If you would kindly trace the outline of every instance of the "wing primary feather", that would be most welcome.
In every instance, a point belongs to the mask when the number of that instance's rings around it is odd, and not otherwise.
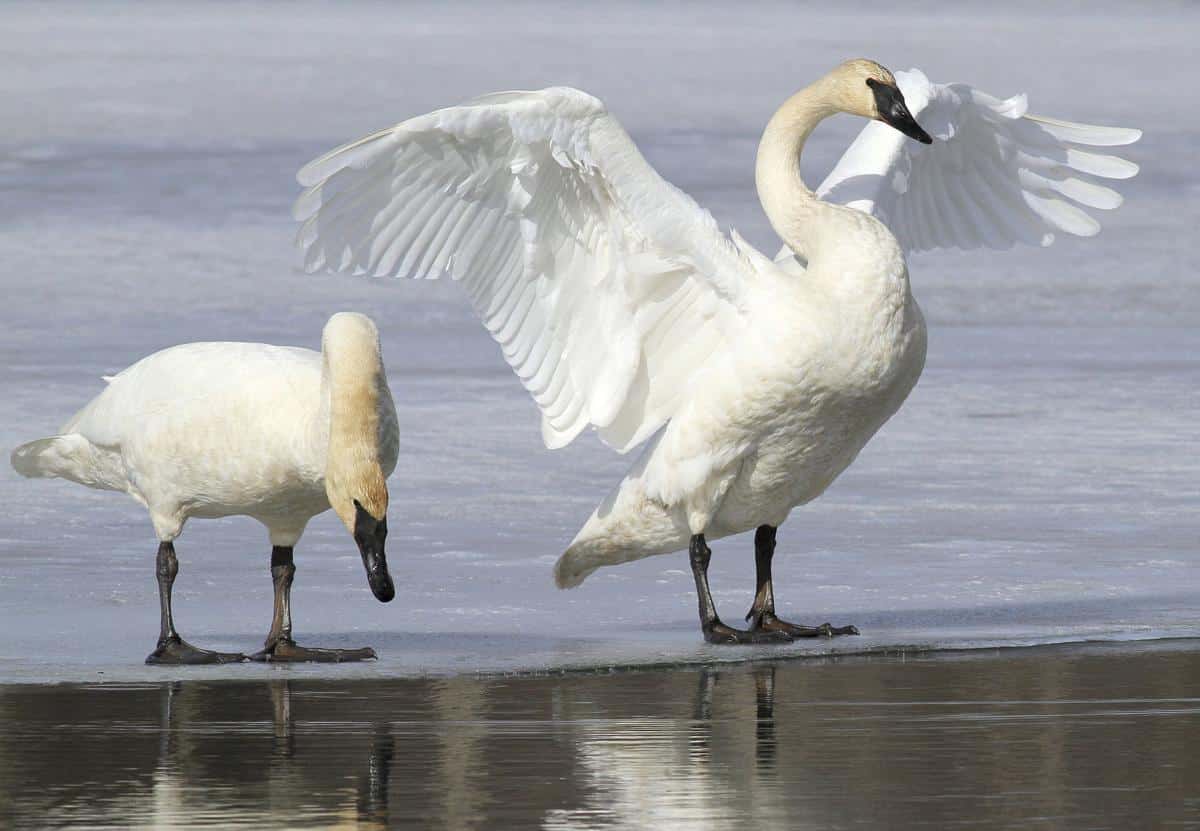
[[[970,221],[969,217],[959,203],[956,191],[957,185],[947,171],[939,170],[939,184],[943,199],[943,212],[949,227],[942,241],[942,247],[947,248],[959,247],[972,248],[979,245],[979,238]]]
[[[543,327],[540,331],[535,330],[531,333],[537,336],[527,338],[522,351],[514,356],[514,370],[522,382],[529,384],[533,390],[541,387],[531,383],[546,362],[552,337]]]
[[[1142,136],[1142,131],[1137,129],[1084,124],[1030,114],[1024,117],[1036,123],[1056,138],[1073,143],[1094,146],[1117,146],[1128,145],[1139,141]]]
[[[362,171],[344,170],[334,174],[319,186],[322,203],[320,209],[320,214],[324,222],[331,224],[347,215],[357,213],[364,203],[379,197],[380,193],[391,189],[393,185],[392,178],[384,175],[366,176]]]
[[[448,270],[448,264],[461,238],[471,223],[476,207],[474,202],[460,201],[450,216],[445,221],[443,231],[431,245],[429,251],[434,256],[422,260],[417,269],[432,278],[443,276]]]
[[[493,336],[503,347],[507,347],[517,338],[534,302],[536,292],[533,285],[525,283],[508,313],[502,325],[497,329],[493,331]]]
[[[430,239],[439,229],[437,219],[448,211],[454,200],[439,198],[441,189],[445,184],[446,178],[429,182],[420,194],[420,198],[414,199],[402,231],[404,255],[396,269],[396,276],[415,278],[420,276],[413,270],[417,260],[424,251],[424,247]]]
[[[446,230],[445,220],[456,205],[454,200],[444,199],[432,203],[432,207],[420,222],[421,231],[413,240],[400,267],[400,272],[414,279],[422,279],[426,275],[417,265],[431,253],[436,255],[436,250],[431,251],[435,239]]]
[[[1028,190],[1044,190],[1053,191],[1082,205],[1101,210],[1112,210],[1122,205],[1123,199],[1117,191],[1069,175],[1065,169],[1059,167],[1058,172],[1063,175],[1054,178],[1042,175],[1029,170],[1020,170],[1019,174],[1022,187]]]
[[[1065,161],[1071,167],[1081,172],[1113,179],[1126,179],[1135,176],[1139,171],[1139,166],[1132,162],[1115,156],[1093,153],[1072,148],[1067,148]]]
[[[929,199],[935,221],[932,227],[934,232],[934,241],[939,248],[952,248],[963,236],[948,196],[944,173],[940,166],[932,165],[933,178],[929,193]]]
[[[305,228],[310,228],[316,232],[318,243],[325,247],[339,250],[348,243],[351,230],[359,231],[363,222],[362,208],[384,192],[387,183],[382,179],[374,182],[368,181],[365,186],[347,190],[339,194],[306,222]]]
[[[1023,198],[1033,211],[1043,218],[1048,224],[1057,229],[1074,235],[1087,237],[1095,235],[1100,229],[1099,223],[1078,207],[1055,197],[1049,193],[1024,192]]]
[[[534,396],[545,417],[552,420],[559,417],[569,404],[576,396],[569,372],[565,366],[560,365],[555,371],[549,384],[543,393]],[[569,361],[569,356],[564,354],[564,361]]]
[[[297,181],[300,185],[308,187],[323,181],[333,172],[355,164],[359,160],[380,151],[376,143],[396,132],[398,125],[381,130],[355,141],[343,145],[304,165],[297,174]]]
[[[1027,234],[1023,234],[1008,221],[1006,213],[999,208],[990,190],[986,190],[983,178],[975,175],[963,177],[961,181],[972,205],[986,217],[986,226],[993,230],[991,248],[1009,248],[1018,241],[1026,241]]]
[[[424,230],[424,225],[420,220],[422,212],[430,208],[431,204],[426,198],[426,193],[405,193],[406,198],[401,209],[388,223],[388,228],[395,229],[385,248],[378,253],[374,273],[383,276],[404,277],[409,276],[402,261],[410,252],[413,241]]]
[[[522,244],[518,237],[506,236],[499,239],[487,259],[480,261],[478,268],[480,274],[485,276],[492,273],[499,275],[494,284],[494,288],[486,299],[488,306],[478,311],[490,331],[494,331],[492,320],[508,308],[514,293],[525,280],[522,258]]]
[[[1028,205],[1012,171],[994,156],[984,155],[980,157],[980,168],[989,184],[992,197],[986,204],[995,207],[994,215],[1001,219],[1012,232],[1017,240],[1033,245],[1046,245],[1045,228],[1040,228],[1032,216]]]
[[[504,208],[493,204],[481,203],[480,212],[485,215],[477,221],[477,225],[472,228],[469,238],[463,241],[462,250],[456,253],[455,269],[459,279],[470,277],[479,281],[483,287],[484,272],[480,269],[480,254],[496,244],[496,236],[507,219]]]

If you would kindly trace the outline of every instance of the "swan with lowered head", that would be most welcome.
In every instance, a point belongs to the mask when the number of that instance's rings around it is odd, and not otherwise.
[[[297,179],[307,188],[294,207],[307,269],[428,278],[447,274],[463,284],[475,309],[541,410],[543,442],[550,448],[564,447],[589,425],[620,453],[647,442],[638,460],[582,527],[555,567],[558,586],[576,587],[596,568],[687,548],[697,588],[702,631],[712,643],[743,643],[857,632],[853,627],[797,626],[776,617],[771,570],[777,528],[794,508],[820,495],[903,402],[923,370],[926,327],[909,287],[905,248],[994,246],[1051,241],[1053,232],[1095,233],[1094,220],[1075,204],[1115,208],[1118,195],[1076,175],[1129,176],[1136,167],[1079,146],[1130,143],[1138,133],[1026,116],[1022,98],[1000,101],[964,85],[932,85],[915,70],[898,79],[873,60],[850,60],[790,98],[772,117],[759,144],[755,182],[767,217],[786,245],[776,263],[733,234],[728,238],[691,198],[661,179],[598,99],[569,88],[494,94],[418,117],[332,151],[302,168]],[[755,528],[757,591],[744,632],[720,621],[708,586],[709,540]],[[872,119],[823,189],[849,206],[818,198],[800,178],[799,155],[816,124],[839,111]]]
[[[397,421],[382,362],[378,333],[369,317],[338,312],[324,326],[321,351],[253,343],[190,343],[155,352],[110,379],[108,387],[67,422],[60,434],[26,443],[12,452],[11,465],[26,477],[59,477],[92,487],[125,492],[147,508],[159,540],[157,571],[161,610],[160,637],[147,663],[179,664],[218,663],[246,659],[244,655],[199,649],[182,640],[174,627],[171,599],[178,563],[173,543],[190,517],[251,516],[267,527],[272,546],[271,571],[275,587],[274,614],[264,649],[251,657],[271,661],[349,661],[376,657],[371,649],[308,649],[294,644],[291,631],[290,592],[294,574],[293,549],[312,517],[332,507],[357,541],[372,593],[383,603],[395,597],[385,555],[388,497],[386,478],[395,467],[398,450]]]

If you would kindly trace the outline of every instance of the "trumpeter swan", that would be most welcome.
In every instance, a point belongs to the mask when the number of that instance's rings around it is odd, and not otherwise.
[[[542,412],[542,439],[549,448],[563,447],[590,425],[618,452],[649,445],[560,557],[554,573],[559,587],[575,587],[598,567],[689,548],[706,640],[738,643],[857,631],[793,625],[776,618],[771,573],[776,531],[792,509],[820,495],[905,399],[924,368],[926,326],[909,287],[905,248],[1003,246],[1019,241],[1050,242],[1053,231],[1093,234],[1097,226],[1075,203],[1114,208],[1119,196],[1076,175],[1129,176],[1137,169],[1129,162],[1079,149],[1079,145],[1129,144],[1139,133],[1026,116],[1023,96],[1002,102],[964,85],[933,86],[916,70],[897,78],[874,61],[847,61],[788,100],[771,118],[757,151],[756,184],[765,212],[786,246],[777,264],[718,226],[692,199],[657,176],[601,101],[569,87],[494,94],[418,117],[342,147],[303,167],[297,179],[307,188],[294,207],[307,269],[418,277],[449,275],[463,284],[475,309]],[[756,528],[757,592],[746,633],[722,624],[708,588],[709,540]],[[818,198],[801,180],[798,156],[816,124],[838,111],[872,119],[821,190],[849,207]],[[934,143],[911,112],[938,138]]]
[[[373,594],[385,603],[395,595],[385,556],[388,496],[385,479],[395,467],[398,450],[397,421],[382,362],[378,333],[372,321],[361,314],[337,313],[324,326],[321,351],[253,343],[191,343],[168,348],[140,360],[108,381],[109,386],[66,423],[60,434],[24,444],[12,452],[11,465],[26,477],[59,477],[92,487],[125,492],[147,508],[159,540],[157,571],[161,610],[160,637],[147,663],[220,663],[245,659],[245,655],[197,649],[180,638],[174,626],[170,599],[178,565],[173,543],[190,517],[252,516],[266,526],[272,546],[271,569],[275,589],[274,613],[264,649],[251,657],[272,661],[346,661],[376,657],[371,649],[309,649],[295,645],[291,634],[290,590],[294,574],[293,551],[310,518],[332,507],[356,540]]]

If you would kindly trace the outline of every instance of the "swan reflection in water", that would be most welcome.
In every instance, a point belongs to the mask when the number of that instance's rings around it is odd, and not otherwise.
[[[553,829],[727,826],[731,823],[777,826],[952,826],[966,817],[990,816],[1017,826],[1039,816],[1069,816],[1115,827],[1151,827],[1200,821],[1192,783],[1200,780],[1200,699],[1185,697],[1200,669],[1200,652],[1177,646],[1122,647],[916,660],[846,659],[554,677],[345,680],[278,678],[267,681],[0,687],[0,827],[62,826],[450,828],[537,827]]]
[[[745,668],[704,667],[697,671],[690,696],[678,695],[671,713],[600,720],[583,717],[577,718],[577,751],[591,786],[586,804],[570,809],[550,812],[543,827],[554,829],[602,827],[635,828],[722,827],[740,823],[781,827],[778,823],[803,815],[797,806],[777,797],[777,743],[774,707],[776,666],[768,665]]]
[[[11,687],[0,691],[0,714],[13,729],[0,739],[0,783],[18,817],[44,816],[51,825],[120,823],[165,828],[211,823],[236,826],[317,822],[324,827],[386,828],[413,822],[448,828],[469,828],[495,816],[543,817],[550,826],[568,819],[573,807],[599,802],[633,806],[640,802],[622,782],[639,780],[657,752],[668,754],[677,769],[695,768],[670,791],[715,775],[707,760],[724,755],[712,746],[748,740],[764,772],[773,763],[775,742],[770,717],[774,668],[764,667],[751,672],[672,672],[665,687],[640,673],[634,694],[589,677],[530,680],[456,678],[439,680],[348,683],[280,679],[267,682],[225,683],[177,681],[159,684]],[[601,750],[606,735],[616,753],[606,759]],[[597,764],[608,767],[612,778],[597,777]],[[744,712],[733,725],[726,720],[738,709]]]
[[[338,721],[320,718],[303,726],[299,740],[293,717],[293,683],[285,679],[254,686],[259,694],[266,693],[271,715],[269,728],[261,722],[225,722],[206,718],[206,691],[179,681],[161,687],[162,715],[159,758],[154,770],[152,792],[136,796],[127,816],[146,816],[147,823],[155,827],[187,826],[213,811],[225,822],[250,825],[274,823],[287,816],[306,821],[319,819],[325,828],[389,828],[388,798],[392,764],[397,749],[387,721],[375,719],[356,725],[359,738],[353,749],[323,764],[321,733],[338,728]],[[215,782],[222,760],[230,757],[224,745],[233,744],[252,751],[242,755],[238,768],[257,768],[259,776],[237,776],[238,781]],[[213,788],[228,792],[216,805],[210,798]],[[269,733],[270,742],[261,740]]]

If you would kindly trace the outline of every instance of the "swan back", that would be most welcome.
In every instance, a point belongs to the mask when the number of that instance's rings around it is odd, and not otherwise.
[[[373,322],[363,314],[343,312],[332,316],[324,328],[322,339],[323,387],[328,404],[329,437],[324,486],[331,505],[350,531],[354,534],[357,516],[356,502],[377,521],[385,518],[388,506],[387,477],[395,467],[398,450],[398,433],[393,404],[383,365],[378,332]]]

